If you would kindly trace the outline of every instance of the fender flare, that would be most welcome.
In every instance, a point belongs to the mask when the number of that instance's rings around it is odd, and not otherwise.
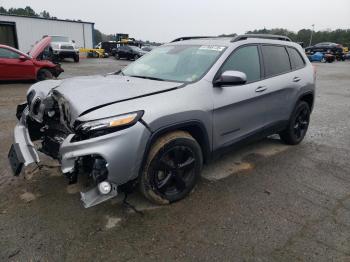
[[[152,132],[152,133],[147,142],[145,150],[144,150],[142,162],[140,167],[139,174],[140,175],[148,155],[150,149],[153,143],[162,135],[172,131],[181,130],[187,131],[192,128],[195,128],[201,132],[201,137],[199,142],[197,137],[193,136],[197,141],[201,147],[204,161],[209,161],[211,158],[211,148],[210,139],[207,131],[204,124],[199,120],[190,120],[176,123],[166,126],[160,128]],[[192,135],[190,131],[188,132]]]

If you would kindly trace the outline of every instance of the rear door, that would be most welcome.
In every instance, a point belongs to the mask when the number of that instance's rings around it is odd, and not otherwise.
[[[230,70],[239,71],[244,72],[247,76],[247,83],[242,85],[230,86],[226,86],[218,88],[213,88],[214,111],[213,114],[213,144],[214,150],[223,147],[227,146],[237,141],[249,136],[262,129],[264,125],[264,116],[266,113],[266,98],[258,91],[262,88],[261,80],[262,74],[259,51],[258,45],[248,45],[237,48],[224,63],[218,74]]]
[[[261,48],[264,63],[264,81],[263,79],[262,84],[266,89],[262,92],[266,99],[264,121],[267,128],[279,125],[283,126],[289,117],[291,105],[294,101],[294,97],[297,92],[297,82],[298,80],[292,71],[288,53],[285,46],[279,45],[267,45],[263,44]]]
[[[34,78],[35,70],[31,59],[25,60],[20,60],[20,54],[10,49],[6,48],[0,47],[0,80],[13,80],[32,79]]]

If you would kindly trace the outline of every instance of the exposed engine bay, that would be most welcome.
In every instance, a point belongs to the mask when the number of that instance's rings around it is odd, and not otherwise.
[[[55,159],[59,159],[59,147],[66,137],[73,132],[73,131],[68,124],[68,110],[67,105],[64,104],[64,99],[60,97],[58,93],[53,92],[43,100],[39,96],[34,99],[35,93],[33,89],[27,97],[28,108],[29,112],[26,120],[30,137],[32,141],[41,141],[41,147],[39,150]]]
[[[24,115],[22,111],[29,110],[25,119],[30,139],[40,145],[37,150],[61,162],[60,148],[63,142],[69,135],[74,134],[73,139],[78,141],[80,138],[79,134],[76,134],[76,130],[70,126],[69,104],[58,91],[53,90],[43,99],[35,94],[34,89],[27,94],[27,102],[18,106],[16,115],[19,119]],[[95,187],[85,193],[81,193],[83,203],[86,208],[100,203],[117,195],[117,187],[109,182],[104,182],[108,177],[107,162],[101,156],[95,155],[89,155],[77,158],[74,164],[74,168],[71,172],[63,173],[68,179],[70,184],[76,183],[78,179],[78,175],[87,175],[89,183]]]
[[[76,77],[70,79],[42,81],[32,85],[28,91],[26,103],[18,105],[16,115],[19,120],[14,129],[14,142],[10,149],[8,157],[14,175],[19,175],[24,167],[40,165],[39,151],[59,161],[61,171],[68,179],[70,183],[76,183],[79,177],[87,177],[93,189],[81,194],[84,207],[90,207],[117,195],[117,191],[123,191],[125,187],[129,189],[137,182],[144,159],[144,155],[153,131],[143,119],[145,111],[141,103],[133,103],[142,99],[152,98],[156,95],[176,90],[183,85],[176,82],[154,81],[114,74],[107,75]]]

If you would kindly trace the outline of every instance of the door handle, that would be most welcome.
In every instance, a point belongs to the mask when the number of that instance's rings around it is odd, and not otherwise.
[[[302,79],[299,77],[294,77],[293,80],[293,82],[298,82]]]
[[[265,86],[260,86],[254,91],[259,93],[261,92],[263,92],[268,88]]]

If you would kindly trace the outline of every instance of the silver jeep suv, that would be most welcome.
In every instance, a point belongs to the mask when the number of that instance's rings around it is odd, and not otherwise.
[[[120,71],[109,75],[79,77],[63,80],[50,80],[34,84],[27,92],[27,102],[18,106],[17,111],[18,123],[15,128],[15,141],[9,152],[9,159],[15,175],[19,174],[24,166],[39,165],[39,157],[32,141],[36,141],[40,151],[59,161],[63,172],[72,184],[82,175],[88,176],[93,183],[91,189],[81,194],[84,207],[93,206],[137,185],[145,196],[152,201],[161,204],[170,203],[184,198],[194,187],[200,176],[202,165],[223,149],[236,145],[240,142],[263,137],[277,133],[286,144],[296,145],[302,141],[307,131],[314,102],[315,82],[314,70],[300,46],[283,36],[263,35],[244,35],[233,38],[182,38],[157,48]]]

